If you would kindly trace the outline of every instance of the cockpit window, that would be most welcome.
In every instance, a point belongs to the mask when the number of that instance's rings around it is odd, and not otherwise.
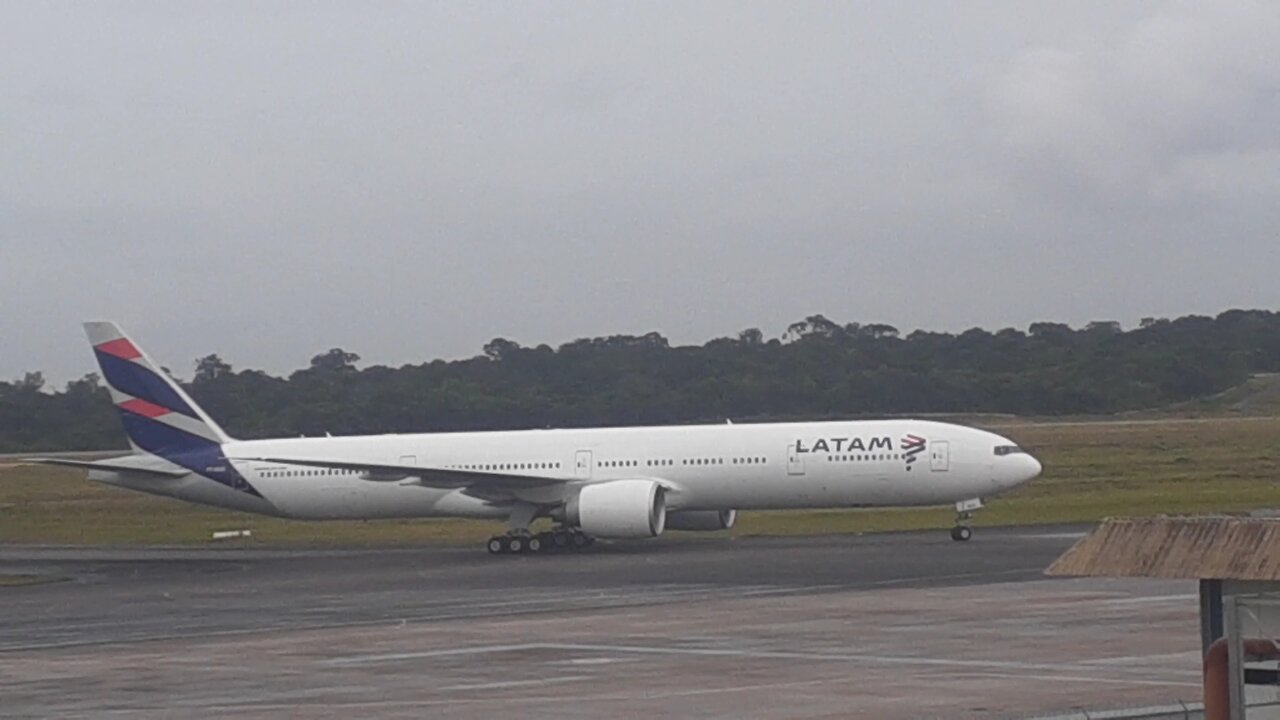
[[[998,456],[1003,456],[1007,455],[1024,453],[1026,451],[1015,445],[1002,445],[994,447],[994,454]]]

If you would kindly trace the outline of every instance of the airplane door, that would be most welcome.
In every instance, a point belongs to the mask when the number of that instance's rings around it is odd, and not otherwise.
[[[796,450],[796,444],[790,444],[787,448],[787,467],[788,475],[804,475],[805,473],[803,458]]]
[[[930,443],[930,454],[931,470],[937,472],[949,471],[949,441],[934,441]]]
[[[578,479],[590,479],[592,474],[593,458],[591,450],[581,450],[576,453],[575,459],[574,476]]]

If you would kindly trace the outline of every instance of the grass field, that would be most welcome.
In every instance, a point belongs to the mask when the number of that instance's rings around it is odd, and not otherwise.
[[[1013,493],[992,500],[973,525],[1035,524],[1095,521],[1108,516],[1239,512],[1262,508],[1280,508],[1280,417],[1063,423],[1008,422],[988,426],[1028,447],[1046,466],[1043,476]],[[412,520],[316,522],[286,521],[205,508],[89,483],[82,472],[41,466],[0,467],[0,542],[70,544],[203,544],[214,530],[251,529],[253,538],[234,543],[273,544],[407,545],[434,542],[478,543],[500,528],[499,523],[462,520]],[[733,535],[836,533],[950,527],[953,514],[949,509],[806,511],[742,513]]]

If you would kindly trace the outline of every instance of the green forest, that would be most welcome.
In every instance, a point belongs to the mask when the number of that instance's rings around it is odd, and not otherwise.
[[[904,335],[888,324],[838,323],[818,314],[790,325],[778,339],[753,328],[697,346],[673,346],[659,333],[578,339],[560,346],[526,347],[498,337],[473,358],[389,367],[359,367],[359,355],[337,347],[315,356],[308,367],[279,378],[258,370],[233,368],[214,354],[196,360],[187,390],[232,435],[243,438],[282,436],[534,428],[866,417],[918,413],[1012,413],[1026,415],[1106,414],[1164,406],[1221,392],[1259,373],[1280,372],[1280,312],[1232,309],[1215,317],[1148,318],[1127,331],[1116,321],[1093,322],[1079,329],[1050,321],[992,332],[976,328],[958,334],[918,331]],[[112,449],[126,446],[107,393],[94,373],[53,390],[37,371],[0,384],[0,452]]]

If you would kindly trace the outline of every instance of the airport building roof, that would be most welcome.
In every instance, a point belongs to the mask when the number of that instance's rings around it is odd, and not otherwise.
[[[1280,519],[1221,517],[1155,517],[1151,518],[1109,518],[1064,554],[1046,570],[1046,574],[1056,576],[1091,576],[1280,581]]]

